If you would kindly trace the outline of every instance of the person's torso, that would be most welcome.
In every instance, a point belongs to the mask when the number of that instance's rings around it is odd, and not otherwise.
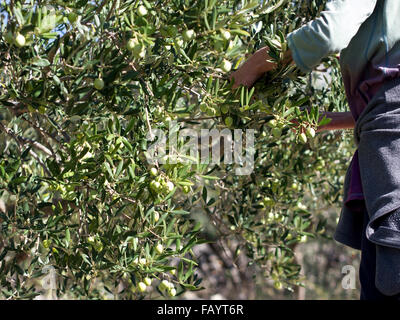
[[[340,63],[347,96],[349,101],[350,109],[356,120],[362,111],[386,79],[400,77],[400,0],[378,0],[376,7],[373,13],[362,25],[347,47],[341,53]]]

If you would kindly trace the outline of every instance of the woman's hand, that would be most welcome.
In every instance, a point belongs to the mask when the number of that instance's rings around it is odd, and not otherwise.
[[[233,72],[229,79],[234,81],[233,89],[235,89],[242,85],[250,87],[265,73],[272,70],[277,67],[277,65],[268,54],[269,50],[269,47],[264,47],[253,54],[249,59],[245,61],[241,67],[234,72]]]

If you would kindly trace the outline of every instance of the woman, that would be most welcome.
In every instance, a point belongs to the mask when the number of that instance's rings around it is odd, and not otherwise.
[[[285,57],[285,63],[295,63],[303,72],[309,72],[320,63],[321,59],[331,54],[340,52],[340,65],[350,112],[327,112],[323,113],[333,121],[317,130],[354,129],[354,137],[358,148],[346,173],[343,204],[340,219],[334,237],[339,242],[361,251],[360,275],[361,291],[360,300],[400,300],[400,161],[396,160],[400,157],[400,21],[400,0],[329,0],[320,17],[288,35],[287,40],[289,49]],[[231,77],[234,81],[234,88],[241,85],[250,86],[265,73],[276,68],[276,64],[269,61],[269,47],[264,47],[251,56]]]

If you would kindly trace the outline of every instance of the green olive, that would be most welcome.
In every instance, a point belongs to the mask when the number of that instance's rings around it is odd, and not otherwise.
[[[278,123],[277,120],[273,119],[271,120],[266,124],[270,127],[273,128],[275,128],[276,127]]]
[[[102,90],[104,87],[104,82],[101,78],[97,78],[96,80],[95,78],[94,85],[95,89],[100,90]]]
[[[227,72],[231,71],[232,66],[231,62],[225,59],[224,59],[221,65],[221,69],[225,72]]]
[[[279,281],[274,281],[274,286],[277,290],[281,290],[283,288],[283,284]]]
[[[48,249],[50,245],[51,241],[46,239],[45,241],[44,239],[42,243],[44,248]]]
[[[222,105],[220,109],[222,110],[220,111],[224,114],[227,114],[229,111],[229,106],[227,105]]]
[[[273,128],[271,132],[274,137],[276,138],[280,138],[282,134],[282,130],[280,128],[274,127],[276,128]]]
[[[208,107],[206,111],[206,114],[211,117],[215,116],[216,114],[216,110],[214,108]]]
[[[159,288],[162,292],[163,291],[169,288],[170,286],[170,282],[166,280],[162,280],[159,286]]]
[[[174,297],[176,294],[176,289],[175,288],[171,288],[168,290],[168,294],[170,297]]]
[[[160,182],[153,180],[152,182],[151,180],[150,187],[154,192],[159,193],[160,193],[161,186]]]
[[[203,102],[204,103],[201,103],[199,107],[202,112],[206,112],[208,107],[208,105],[207,104]]]
[[[231,37],[231,33],[227,30],[222,30],[221,33],[222,38],[225,40],[229,40]]]
[[[300,141],[305,144],[306,142],[307,144],[307,140],[308,140],[306,135],[305,133],[301,133],[299,136]]]
[[[194,37],[195,39],[196,34],[194,30],[185,30],[182,35],[184,40],[188,42],[189,41],[191,41]]]
[[[159,220],[160,216],[160,214],[156,211],[154,211],[153,214],[153,219],[156,224]]]
[[[314,138],[316,134],[315,130],[311,127],[308,127],[306,130],[307,135],[312,138]]]
[[[224,119],[226,120],[224,121],[226,126],[229,127],[231,127],[233,123],[233,121],[232,117],[228,117]]]
[[[169,192],[173,191],[174,187],[175,187],[173,182],[169,181],[168,181],[165,186],[166,186],[167,191]]]
[[[152,279],[148,277],[146,277],[145,279],[144,277],[143,283],[144,281],[145,285],[150,286],[152,282]]]
[[[157,176],[158,172],[158,170],[154,167],[153,166],[150,170],[150,174],[153,176]]]
[[[138,290],[143,293],[144,292],[146,291],[147,287],[145,283],[143,282],[139,282],[138,285]]]
[[[142,17],[147,15],[148,12],[145,6],[141,5],[137,8],[137,14]]]
[[[164,249],[162,243],[161,245],[160,243],[156,245],[155,250],[158,254],[162,254]]]
[[[25,46],[26,42],[25,37],[21,34],[19,32],[15,38],[15,43],[18,47],[22,47]]]
[[[134,51],[137,45],[139,45],[139,43],[137,39],[136,38],[132,38],[128,40],[127,45],[127,49],[131,51]]]
[[[5,34],[4,38],[5,37],[6,42],[8,42],[10,44],[14,43],[14,36],[12,32],[10,31],[9,31]]]

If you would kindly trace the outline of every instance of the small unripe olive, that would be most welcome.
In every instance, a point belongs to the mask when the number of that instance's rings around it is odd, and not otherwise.
[[[89,236],[87,240],[88,243],[91,244],[95,244],[95,238],[93,236]]]
[[[307,140],[308,140],[306,135],[305,133],[301,133],[299,136],[300,141],[305,144],[306,142],[307,144]]]
[[[14,36],[12,32],[10,31],[9,31],[5,34],[4,38],[5,37],[6,42],[9,42],[7,43],[12,44],[14,41]]]
[[[137,39],[136,38],[132,38],[128,40],[127,45],[127,49],[131,51],[133,51],[139,43]]]
[[[144,292],[146,291],[147,287],[145,283],[143,282],[139,282],[138,285],[138,290],[143,293]]]
[[[182,189],[185,194],[189,193],[190,191],[190,187],[188,186],[183,186]]]
[[[159,221],[160,215],[157,211],[154,211],[153,216],[154,221],[155,223]]]
[[[227,127],[231,127],[233,123],[233,121],[232,117],[229,117],[225,118],[225,124]]]
[[[182,35],[184,40],[187,41],[189,41],[193,39],[196,35],[195,31],[190,29],[191,30],[185,30]]]
[[[25,46],[26,41],[24,36],[22,34],[18,33],[15,39],[15,43],[18,47],[22,47]]]
[[[273,119],[271,120],[267,123],[269,127],[274,128],[276,127],[278,123],[277,124],[277,120]]]
[[[216,115],[216,110],[213,108],[209,108],[211,107],[207,108],[206,113],[207,115],[211,117]]]
[[[273,204],[274,204],[274,200],[267,196],[265,198],[264,196],[263,202],[265,206],[269,206]]]
[[[159,286],[159,289],[162,291],[167,289],[171,286],[170,285],[169,281],[165,280],[162,280]]]
[[[155,249],[158,254],[162,254],[163,250],[164,250],[163,245],[159,243],[159,244],[156,245]]]
[[[282,133],[282,130],[280,128],[274,127],[276,128],[273,128],[271,132],[274,137],[277,138],[281,137]]]
[[[138,15],[143,17],[143,16],[147,15],[148,12],[145,6],[141,5],[137,8],[137,13]]]
[[[98,79],[95,79],[94,83],[94,87],[98,90],[102,90],[104,87],[104,81],[100,78],[96,78]]]
[[[221,107],[221,111],[223,114],[227,114],[229,111],[229,106],[227,105],[222,105]]]
[[[168,290],[168,294],[170,297],[174,297],[176,294],[176,289],[175,288],[171,288]]]
[[[277,290],[281,290],[283,288],[283,284],[279,281],[274,281],[274,286]]]
[[[145,58],[146,54],[146,50],[141,44],[137,44],[139,45],[136,45],[132,52],[133,52],[134,57],[137,59],[141,59]]]
[[[151,180],[150,187],[153,191],[154,191],[158,193],[160,190],[161,186],[160,182],[153,180],[152,182]]]
[[[148,277],[146,277],[145,279],[144,277],[143,283],[144,281],[145,285],[150,286],[152,282],[152,279]]]
[[[307,242],[308,237],[306,236],[308,235],[302,235],[300,238],[300,242],[303,243]]]
[[[157,176],[158,172],[156,168],[154,167],[150,169],[150,174],[153,176]]]
[[[312,138],[314,138],[316,133],[314,129],[312,127],[308,127],[306,130],[307,135]]]
[[[173,182],[169,181],[166,183],[166,187],[169,192],[173,191],[174,187],[175,187]]]
[[[208,107],[206,103],[202,102],[204,103],[201,103],[199,107],[202,112],[206,112]]]
[[[221,69],[225,72],[227,72],[231,71],[232,66],[231,62],[225,59],[224,59],[221,65]]]
[[[221,33],[222,38],[225,40],[229,40],[231,37],[231,33],[227,30],[222,30]]]
[[[46,239],[47,240],[43,240],[42,245],[43,243],[43,247],[47,249],[48,248],[49,248],[51,241]]]

